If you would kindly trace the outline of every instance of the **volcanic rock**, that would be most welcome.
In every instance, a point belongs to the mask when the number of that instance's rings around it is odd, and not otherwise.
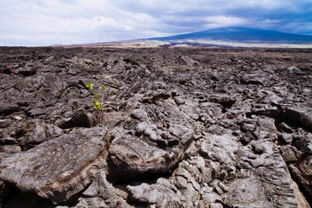
[[[74,130],[68,134],[59,137],[49,141],[42,143],[26,152],[17,153],[2,159],[0,166],[0,176],[1,180],[14,184],[19,188],[24,191],[34,192],[43,198],[47,198],[56,203],[69,199],[72,195],[77,193],[87,186],[91,182],[92,178],[98,169],[105,166],[105,158],[107,153],[105,150],[105,143],[103,139],[107,129],[100,127],[95,127],[90,129]]]
[[[11,208],[28,208],[47,207],[51,208],[124,207],[196,207],[200,208],[211,207],[296,207],[309,208],[312,203],[311,165],[312,159],[312,129],[311,104],[312,53],[307,49],[240,49],[218,48],[173,48],[168,48],[125,49],[107,48],[0,48],[0,207]],[[94,107],[94,93],[98,94],[103,104],[102,111]],[[85,87],[87,83],[94,85],[93,91]],[[106,86],[101,91],[99,86]]]

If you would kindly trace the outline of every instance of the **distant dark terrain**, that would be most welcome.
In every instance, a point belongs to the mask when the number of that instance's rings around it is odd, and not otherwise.
[[[143,39],[129,40],[106,42],[91,43],[71,45],[64,45],[63,47],[71,48],[76,47],[101,47],[124,48],[156,48],[154,47],[171,48],[179,47],[204,48],[210,47],[219,48],[283,48],[306,49],[312,49],[312,35],[304,35],[280,32],[276,31],[268,30],[239,27],[228,27],[226,28],[211,29],[198,32],[177,35],[165,37],[158,37]],[[56,45],[53,47],[62,47],[62,45]]]
[[[281,32],[269,30],[257,29],[248,28],[240,27],[228,27],[226,28],[210,29],[208,30],[197,32],[178,35],[165,37],[153,38],[147,39],[149,40],[172,41],[198,40],[203,40],[207,39],[209,40],[228,41],[248,43],[276,43],[299,44],[312,44],[312,35],[304,35],[288,33]]]
[[[0,208],[43,208],[47,207],[68,208],[125,208],[129,207],[220,208],[248,207],[283,208],[310,208],[312,202],[312,50],[287,49],[225,49],[157,48],[143,49],[83,48],[10,48],[1,47],[0,55]],[[289,40],[290,35],[271,34],[271,40]],[[217,34],[217,29],[195,35],[196,37]],[[223,36],[237,39],[235,28]],[[293,41],[312,41],[308,37],[292,38]],[[260,37],[256,31],[246,31],[254,37]],[[96,101],[103,102],[103,109],[96,105]],[[185,34],[185,39],[193,36]]]

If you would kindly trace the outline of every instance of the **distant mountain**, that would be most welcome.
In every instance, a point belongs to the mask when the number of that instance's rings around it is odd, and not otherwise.
[[[211,29],[198,32],[177,35],[165,37],[150,38],[146,40],[172,41],[173,42],[191,40],[203,40],[226,41],[235,42],[252,43],[276,43],[299,44],[312,44],[312,35],[304,35],[288,33],[281,32],[269,30],[257,29],[248,28],[240,27],[228,27],[226,28]]]

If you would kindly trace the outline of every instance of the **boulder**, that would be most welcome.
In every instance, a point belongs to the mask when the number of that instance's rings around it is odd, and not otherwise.
[[[99,168],[103,168],[105,165],[106,152],[105,148],[106,144],[103,139],[106,133],[106,129],[102,127],[95,127],[90,129],[78,129],[54,139],[40,144],[26,152],[16,153],[2,159],[0,163],[0,179],[6,182],[13,184],[23,191],[33,192],[44,198],[50,199],[53,203],[58,203],[66,200],[86,187],[92,180],[92,178]]]

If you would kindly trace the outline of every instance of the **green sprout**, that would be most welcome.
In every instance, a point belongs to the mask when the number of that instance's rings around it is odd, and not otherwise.
[[[93,90],[94,86],[94,84],[92,83],[88,83],[84,85],[88,88],[88,89]]]
[[[103,98],[102,100],[103,96],[103,93],[106,88],[106,87],[102,85],[98,87],[97,91],[101,91],[99,92],[94,92],[94,84],[92,83],[86,83],[85,86],[90,91],[93,96],[93,101],[94,107],[96,110],[103,111],[104,109]]]
[[[94,107],[98,110],[102,111],[104,108],[104,104],[98,100],[95,99],[93,102],[94,102]]]
[[[105,91],[106,87],[102,85],[98,88],[103,91],[104,89]]]

